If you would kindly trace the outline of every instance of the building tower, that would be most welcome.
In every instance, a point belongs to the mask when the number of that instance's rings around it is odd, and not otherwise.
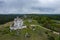
[[[14,24],[10,25],[10,30],[14,30],[26,28],[26,26],[23,26],[23,20],[18,17],[16,18],[15,18],[13,23]]]

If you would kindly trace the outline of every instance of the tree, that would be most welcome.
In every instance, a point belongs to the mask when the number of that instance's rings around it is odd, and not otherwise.
[[[48,40],[55,40],[55,38],[51,36],[48,35]]]

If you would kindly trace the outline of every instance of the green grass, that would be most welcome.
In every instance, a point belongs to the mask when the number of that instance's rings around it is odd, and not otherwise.
[[[46,30],[40,26],[37,26],[35,27],[36,31],[33,31],[33,30],[29,28],[23,29],[19,31],[21,33],[18,35],[16,35],[16,31],[10,32],[6,30],[9,30],[9,28],[7,28],[7,27],[3,29],[3,31],[0,30],[0,33],[3,33],[1,34],[0,35],[0,40],[49,40],[47,38],[49,37],[47,35],[53,36],[55,39],[55,40],[59,40],[58,37],[58,35],[56,34],[54,34],[48,30]],[[25,34],[26,32],[30,34],[30,35],[29,39],[28,36],[26,39]],[[45,32],[48,32],[48,34],[45,34]]]
[[[54,38],[55,40],[59,40],[59,35],[57,34],[55,34],[48,29],[41,26],[36,23],[38,22],[35,22],[35,20],[31,23],[30,23],[26,20],[25,19],[24,23],[27,27],[28,25],[29,27],[30,28],[26,28],[19,30],[19,35],[16,35],[16,31],[14,31],[10,32],[9,30],[9,26],[4,27],[0,28],[0,40],[48,40],[48,36],[50,36]],[[36,31],[35,29],[35,31],[32,30],[32,26],[29,25],[31,25],[32,24],[37,25],[39,26],[35,26]],[[28,33],[30,34],[30,37],[25,37],[25,34]]]

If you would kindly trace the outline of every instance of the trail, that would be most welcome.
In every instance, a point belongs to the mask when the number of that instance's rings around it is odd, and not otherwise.
[[[51,30],[44,27],[42,27],[43,29],[51,31]],[[54,34],[58,34],[59,36],[59,32],[53,31]]]
[[[39,25],[35,25],[33,26],[38,26],[46,30],[52,31],[50,29],[43,27]],[[59,35],[59,32],[53,31],[53,33]]]

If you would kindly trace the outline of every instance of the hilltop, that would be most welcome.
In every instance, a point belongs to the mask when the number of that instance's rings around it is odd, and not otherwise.
[[[24,24],[28,26],[26,29],[23,29],[19,31],[21,33],[18,35],[16,35],[16,31],[11,32],[9,31],[10,29],[9,28],[12,22],[9,22],[2,25],[0,25],[0,40],[51,40],[49,39],[55,40],[59,40],[59,33],[54,31],[51,31],[51,30],[44,27],[40,25],[36,24],[37,23],[36,20],[33,20],[33,22],[31,22],[31,24],[26,20],[24,20]],[[32,30],[32,27],[34,26],[29,26],[33,24],[34,24],[35,26],[35,31]],[[29,33],[30,37],[25,37],[26,32]]]

